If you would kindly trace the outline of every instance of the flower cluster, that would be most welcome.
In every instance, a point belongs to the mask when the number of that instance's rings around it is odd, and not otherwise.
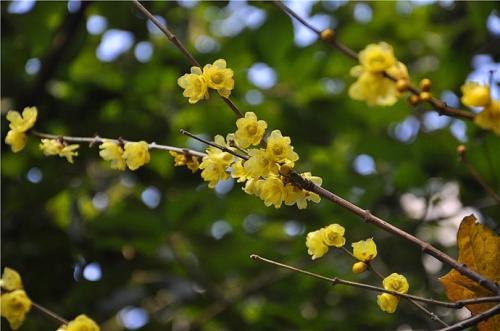
[[[409,289],[409,284],[407,280],[402,274],[393,273],[382,280],[384,289],[406,294]],[[377,303],[382,311],[389,313],[393,313],[396,311],[399,301],[399,297],[388,293],[383,293],[377,296]]]
[[[178,85],[184,89],[183,95],[188,98],[189,103],[193,104],[203,99],[209,99],[208,87],[214,89],[223,97],[228,99],[234,86],[233,71],[226,67],[226,61],[222,59],[218,59],[212,64],[208,64],[203,67],[203,71],[200,67],[195,66],[191,67],[190,73],[182,76],[177,80]]]
[[[30,311],[32,303],[24,290],[20,275],[13,269],[5,267],[0,283],[2,291],[1,298],[1,316],[6,318],[13,330],[17,330],[23,323],[28,312]]]
[[[357,77],[357,81],[350,86],[349,91],[349,96],[355,100],[366,101],[368,105],[390,106],[396,103],[400,95],[396,86],[396,82],[386,77],[386,73],[396,80],[408,80],[408,72],[406,66],[397,60],[394,54],[393,49],[390,45],[384,42],[377,44],[371,44],[359,53],[359,60],[360,64],[351,69],[351,75]]]
[[[91,319],[84,314],[81,314],[71,321],[66,325],[61,326],[57,331],[100,331],[100,329],[98,325]]]
[[[199,167],[202,171],[201,176],[208,184],[210,188],[214,188],[218,181],[232,177],[245,184],[243,190],[248,194],[255,195],[261,198],[266,206],[273,206],[278,209],[282,204],[289,205],[296,204],[299,209],[307,208],[307,202],[312,201],[318,203],[320,199],[319,195],[302,189],[291,183],[288,176],[299,158],[292,145],[289,137],[283,136],[280,130],[273,130],[266,141],[263,140],[267,124],[264,120],[258,120],[254,112],[247,112],[244,117],[236,121],[237,130],[225,138],[219,135],[214,138],[216,144],[225,147],[225,151],[212,146],[207,149],[207,155],[203,159]],[[300,174],[303,178],[317,185],[322,185],[322,179],[307,172]],[[236,153],[244,153],[244,158],[238,158],[228,151]]]
[[[311,255],[313,260],[321,257],[328,252],[329,247],[335,247],[339,248],[344,246],[346,239],[344,238],[345,228],[338,224],[332,224],[318,230],[308,233],[306,239],[306,246],[308,249],[308,254]]]
[[[64,141],[60,139],[41,139],[41,143],[39,146],[42,151],[46,156],[50,156],[57,155],[61,157],[65,157],[68,162],[72,163],[74,162],[73,157],[78,156],[78,152],[76,151],[79,147],[78,143],[69,145]]]
[[[150,161],[149,147],[148,143],[144,141],[136,142],[128,142],[124,144],[111,140],[106,140],[99,146],[100,150],[99,154],[105,161],[111,161],[111,168],[119,170],[125,170],[127,166],[131,170],[135,170],[146,164]]]
[[[177,166],[185,166],[189,169],[194,173],[198,170],[200,165],[199,158],[188,153],[181,153],[173,151],[169,151],[170,155],[174,157],[174,165]]]
[[[481,107],[484,109],[474,117],[474,120],[477,125],[484,129],[493,130],[498,135],[500,135],[500,100],[491,99],[490,88],[488,85],[483,85],[476,82],[468,81],[461,88],[463,96],[462,95],[461,102],[465,105],[471,107]]]
[[[25,107],[21,115],[18,111],[8,111],[6,118],[10,123],[9,125],[10,129],[7,134],[5,140],[6,144],[10,145],[13,152],[17,152],[21,151],[24,147],[27,141],[27,137],[26,132],[31,129],[34,125],[36,121],[38,112],[36,107]]]

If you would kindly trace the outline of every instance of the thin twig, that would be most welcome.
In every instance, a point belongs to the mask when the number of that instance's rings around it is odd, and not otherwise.
[[[500,313],[500,304],[499,304],[481,313],[448,327],[438,330],[439,331],[454,331],[463,330],[470,326],[473,326],[478,324],[479,322],[484,321]]]
[[[219,149],[223,151],[231,154],[235,156],[244,160],[248,160],[249,158],[248,156],[240,154],[226,147],[207,140],[197,136],[186,130],[182,129],[181,128],[180,133],[188,136],[199,141],[204,143],[208,145]]]
[[[56,139],[61,139],[65,141],[70,142],[88,143],[92,146],[95,144],[99,144],[105,141],[111,141],[115,143],[121,143],[134,142],[127,140],[121,139],[117,139],[103,138],[98,136],[92,137],[84,137],[64,136],[45,133],[39,132],[31,129],[30,133],[41,138]],[[202,157],[206,156],[205,153],[189,149],[171,146],[157,144],[154,142],[148,144],[149,149],[156,149],[160,150],[171,151],[184,154],[189,154],[193,156]]]
[[[430,319],[439,323],[444,326],[448,326],[448,324],[441,319],[433,312],[429,310],[419,303],[414,300],[406,298],[403,299],[406,299],[415,306],[427,315]],[[369,270],[371,270],[379,279],[383,281],[385,277],[373,267],[371,261],[368,261],[364,262],[367,266]],[[350,256],[357,261],[359,261],[349,250],[344,247],[342,247],[343,251],[345,252]]]
[[[338,284],[361,288],[366,289],[371,291],[388,293],[394,295],[413,300],[455,309],[461,308],[467,304],[476,304],[488,302],[500,302],[500,296],[484,297],[465,300],[454,302],[447,302],[418,296],[409,294],[405,294],[390,290],[387,290],[383,288],[361,283],[350,281],[336,277],[332,278],[324,276],[295,267],[268,259],[255,254],[253,254],[249,257],[254,260],[268,263],[272,265],[291,270],[295,272],[305,274],[311,277],[326,281],[331,283],[334,285]]]
[[[31,301],[33,307],[37,309],[41,312],[45,314],[55,320],[64,325],[69,323],[69,321],[67,320],[55,313],[39,304],[33,301]]]
[[[187,58],[192,65],[198,67],[202,67],[201,65],[187,49],[184,45],[167,26],[166,24],[163,24],[137,0],[129,0],[134,3],[136,7],[162,31],[171,43],[180,50],[183,55]],[[243,117],[243,114],[231,99],[220,96],[222,99],[238,117]]]
[[[352,59],[358,62],[358,54],[353,50],[340,42],[335,38],[321,38],[321,31],[320,31],[310,24],[298,14],[288,7],[280,0],[275,0],[274,3],[287,14],[294,18],[302,24],[320,37],[319,39],[329,45],[339,50],[343,54]],[[433,97],[431,97],[427,102],[433,106],[439,114],[446,115],[452,117],[469,120],[473,120],[475,116],[473,113],[448,106],[445,102]],[[408,91],[417,96],[422,92],[419,88],[410,84]],[[384,71],[384,76],[393,81],[398,81],[395,77]]]

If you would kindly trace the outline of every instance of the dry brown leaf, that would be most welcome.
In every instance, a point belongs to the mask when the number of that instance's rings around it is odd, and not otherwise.
[[[472,215],[465,217],[461,223],[457,235],[458,257],[459,262],[465,264],[468,268],[497,283],[500,283],[500,236],[498,236],[490,229],[481,224],[476,223],[476,218]],[[445,289],[445,292],[449,300],[454,301],[494,295],[495,294],[466,277],[462,275],[454,269],[439,279]],[[479,331],[487,331],[500,330],[500,315],[496,315],[488,320],[478,324]],[[471,311],[472,315],[478,314],[494,306],[493,302],[484,304],[466,305],[467,309]]]

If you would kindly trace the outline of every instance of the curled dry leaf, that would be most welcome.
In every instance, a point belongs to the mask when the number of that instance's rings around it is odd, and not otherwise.
[[[476,218],[472,215],[465,217],[461,223],[457,235],[458,257],[458,261],[464,264],[469,268],[489,279],[498,283],[500,282],[500,236],[498,236],[490,229],[483,225],[476,222]],[[454,301],[496,295],[453,269],[444,276],[440,278],[440,282],[444,286],[446,295],[450,300]],[[488,320],[477,324],[480,331],[500,330],[500,315],[496,315]],[[494,302],[481,304],[467,305],[467,309],[471,311],[472,315],[476,315],[495,306]]]

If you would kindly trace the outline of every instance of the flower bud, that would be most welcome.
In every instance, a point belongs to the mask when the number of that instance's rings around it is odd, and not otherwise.
[[[368,267],[366,263],[360,261],[353,264],[352,268],[352,272],[357,274],[360,273],[364,272],[367,268]]]
[[[335,33],[334,32],[331,28],[324,29],[326,30],[321,31],[320,36],[321,40],[326,41],[333,41],[335,37]]]

